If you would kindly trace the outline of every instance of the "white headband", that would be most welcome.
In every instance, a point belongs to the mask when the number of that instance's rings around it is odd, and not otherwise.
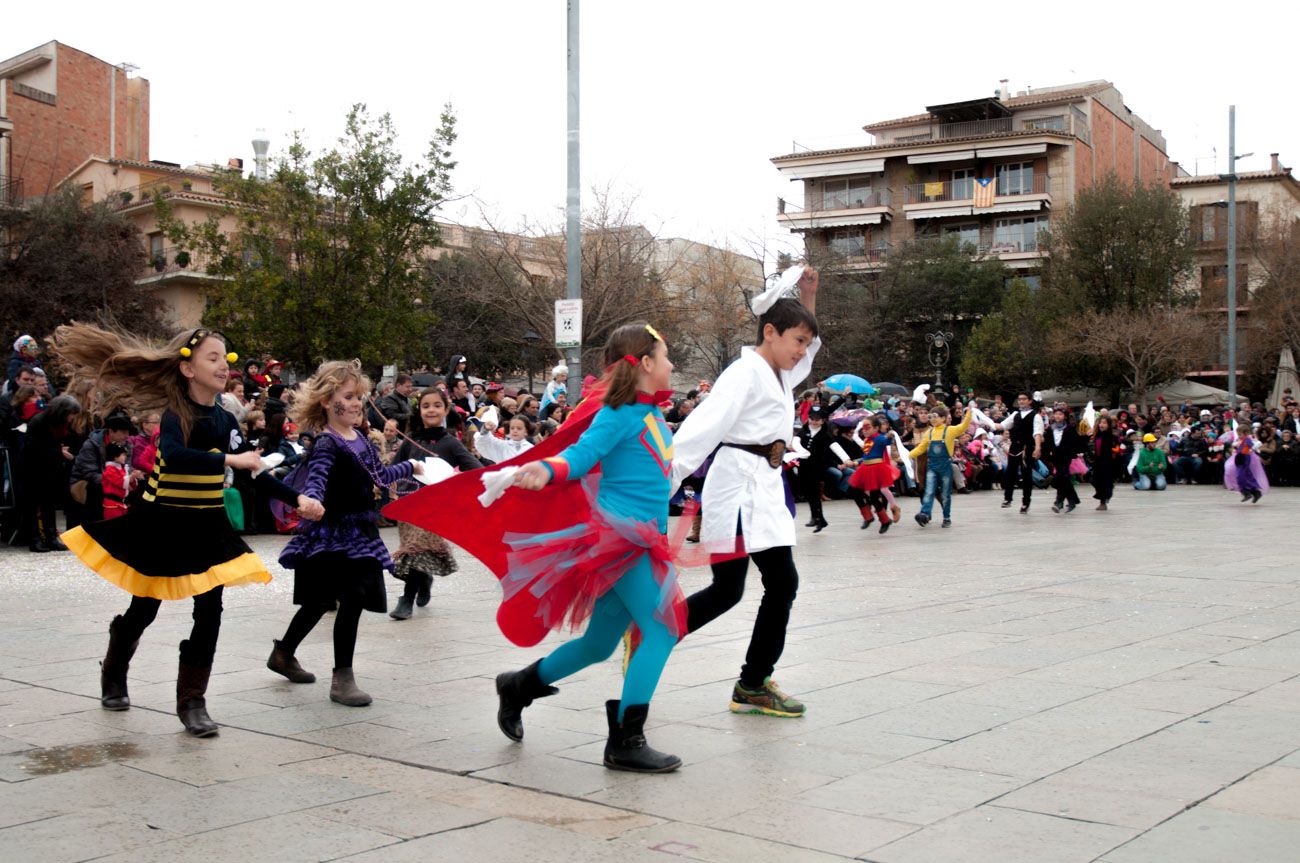
[[[805,270],[804,266],[796,265],[788,268],[778,275],[772,277],[770,285],[759,295],[751,301],[751,309],[756,316],[761,316],[765,313],[779,300],[786,297],[798,296],[797,285]]]

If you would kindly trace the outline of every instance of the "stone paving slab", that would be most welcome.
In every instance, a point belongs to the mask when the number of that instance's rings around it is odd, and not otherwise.
[[[265,670],[266,653],[291,616],[291,575],[278,570],[271,585],[230,591],[208,702],[222,735],[204,742],[183,736],[173,713],[176,645],[189,632],[189,603],[165,604],[132,663],[130,712],[103,712],[98,705],[98,669],[109,620],[126,598],[66,556],[0,549],[0,858],[38,861],[220,859],[252,861],[622,860],[943,861],[1291,861],[1300,841],[1300,578],[1287,544],[1300,508],[1300,491],[1278,490],[1256,506],[1239,506],[1221,489],[1179,487],[1162,494],[1121,491],[1111,512],[1055,516],[1038,500],[1029,515],[999,509],[996,495],[959,496],[952,530],[900,525],[885,536],[857,530],[857,514],[843,501],[828,504],[829,531],[800,534],[801,586],[778,679],[811,707],[800,721],[734,716],[726,706],[761,593],[756,575],[741,606],[680,645],[669,662],[647,726],[653,744],[684,757],[679,774],[643,777],[603,769],[604,704],[621,686],[617,660],[586,669],[527,712],[524,744],[511,743],[495,727],[494,675],[543,655],[560,636],[531,651],[510,647],[495,629],[497,582],[462,554],[460,572],[435,584],[433,603],[406,622],[365,615],[354,668],[375,704],[359,710],[329,703],[330,617],[302,645],[299,658],[322,679],[315,685],[293,685]],[[1231,541],[1232,564],[1199,553],[1211,512],[1215,535]],[[257,536],[253,548],[273,562],[284,539]],[[706,571],[683,573],[688,591],[707,582]]]

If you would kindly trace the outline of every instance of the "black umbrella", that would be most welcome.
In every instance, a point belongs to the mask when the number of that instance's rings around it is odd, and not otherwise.
[[[913,391],[899,384],[890,382],[877,382],[873,384],[877,390],[879,396],[910,396]]]

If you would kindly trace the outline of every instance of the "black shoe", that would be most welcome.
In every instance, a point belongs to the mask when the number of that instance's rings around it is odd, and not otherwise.
[[[816,527],[818,522],[817,519],[812,519],[804,525],[806,527]]]
[[[316,676],[312,673],[303,669],[293,653],[285,650],[280,641],[276,640],[273,643],[273,650],[266,663],[267,668],[295,683],[312,683],[316,682]]]
[[[916,521],[921,527],[925,527],[929,521],[929,517],[924,513],[918,512],[914,517]]]
[[[1051,510],[1055,513],[1059,514],[1062,510],[1062,504],[1058,501],[1051,506]]]
[[[815,522],[813,533],[817,533],[830,525],[826,520],[822,519]]]
[[[396,620],[403,620],[408,619],[412,616],[413,610],[413,603],[410,597],[403,595],[399,599],[395,608],[389,613],[390,617]],[[415,577],[413,573],[412,577]]]
[[[1026,503],[1021,505],[1019,512],[1022,514],[1026,514],[1029,510],[1029,504]]]
[[[46,553],[53,550],[45,543],[43,539],[38,538],[33,540],[29,545],[29,551],[36,553]]]
[[[952,526],[952,522],[950,518],[944,518],[941,524],[941,528],[949,528]]]
[[[417,573],[423,580],[417,592],[415,601],[417,606],[423,608],[429,604],[431,597],[430,591],[433,580],[433,575],[422,573]]]
[[[1251,499],[1251,493],[1247,491],[1242,491],[1241,502],[1246,502]],[[34,548],[32,550],[34,551],[39,550]]]
[[[179,664],[177,682],[177,713],[186,730],[191,736],[202,738],[218,735],[219,727],[207,713],[205,695],[211,672],[211,664],[203,665],[192,664],[182,658]],[[182,641],[182,657],[189,642]]]
[[[1252,503],[1258,503],[1262,496],[1262,492],[1258,490],[1251,491],[1252,499]]]
[[[620,702],[616,700],[606,701],[609,735],[604,753],[604,765],[610,769],[646,773],[661,773],[670,772],[680,767],[682,762],[677,756],[660,752],[650,747],[645,738],[644,727],[648,714],[648,705],[630,705],[625,708],[622,722],[618,718]]]
[[[859,528],[862,530],[869,528],[873,524],[874,520],[870,521],[863,521]]]
[[[529,666],[519,671],[502,673],[496,677],[496,689],[499,697],[498,726],[506,736],[515,741],[521,741],[524,733],[522,722],[522,710],[531,705],[535,699],[556,694],[559,690],[542,682],[539,675],[540,659]]]
[[[1073,502],[1067,502],[1064,508],[1065,513],[1068,514],[1072,512],[1076,508],[1077,504]]]
[[[104,659],[101,663],[101,704],[104,709],[115,711],[127,710],[130,706],[127,684],[127,675],[130,662],[138,645],[139,633],[127,633],[123,619],[120,615],[114,618],[109,627],[110,637],[108,648]]]
[[[891,526],[892,522],[888,521],[882,521],[880,526],[879,533],[882,534],[886,533]]]
[[[1008,500],[1004,500],[1001,505],[1001,508],[1010,508],[1012,505],[1012,501]]]
[[[47,541],[47,545],[50,551],[55,552],[69,551],[68,547],[56,536],[56,537]]]

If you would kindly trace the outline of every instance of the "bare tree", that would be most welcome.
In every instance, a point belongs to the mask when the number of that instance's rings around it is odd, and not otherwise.
[[[671,268],[665,279],[684,312],[676,327],[677,342],[674,352],[675,364],[715,379],[754,336],[755,319],[748,307],[749,299],[763,289],[762,264],[758,261],[725,248],[682,240],[673,240],[661,246],[671,257]]]
[[[1250,312],[1244,323],[1249,336],[1245,341],[1243,363],[1250,388],[1256,390],[1267,389],[1276,371],[1280,351],[1285,347],[1300,348],[1300,213],[1287,207],[1276,212],[1264,224],[1253,245],[1250,266],[1259,268],[1264,274],[1263,282],[1249,298]]]
[[[1068,355],[1086,354],[1099,363],[1113,367],[1132,392],[1134,401],[1147,408],[1147,391],[1153,386],[1183,374],[1199,360],[1209,345],[1210,329],[1203,317],[1189,310],[1152,309],[1144,312],[1115,311],[1111,312],[1087,312],[1073,319],[1057,334],[1053,347],[1054,353]]]

